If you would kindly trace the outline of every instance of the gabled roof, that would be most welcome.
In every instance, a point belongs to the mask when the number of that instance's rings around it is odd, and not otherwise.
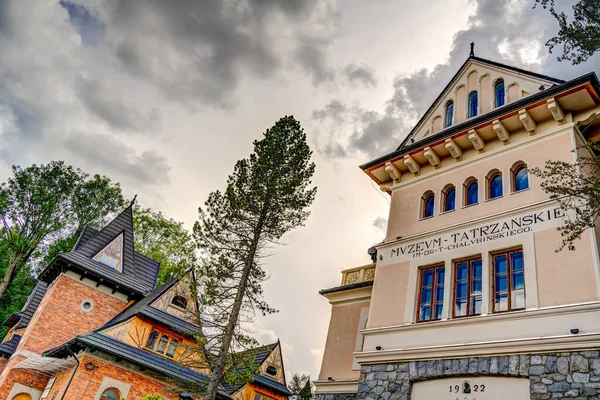
[[[248,353],[256,351],[254,362],[254,367],[260,367],[274,350],[280,345],[279,341],[274,343],[265,345],[258,348],[235,353],[243,357],[244,353]],[[286,386],[277,381],[265,376],[258,374],[253,374],[254,382],[265,386],[285,396],[291,396],[291,394]],[[222,385],[229,394],[233,394],[234,393],[244,386],[244,384],[229,385],[223,381]],[[248,370],[247,366],[236,367],[237,371],[242,372]]]
[[[41,273],[39,279],[49,282],[53,280],[59,265],[81,270],[85,273],[112,284],[113,286],[124,290],[128,290],[139,295],[145,295],[154,289],[158,276],[160,263],[134,251],[134,240],[132,206],[129,206],[106,226],[99,231],[86,227],[81,234],[72,251],[61,254]],[[124,235],[123,250],[122,271],[119,271],[92,258],[120,234]]]
[[[77,351],[89,347],[117,357],[158,373],[167,375],[181,381],[207,382],[209,378],[204,374],[183,366],[175,362],[153,354],[127,344],[97,332],[93,332],[88,334],[78,336],[70,341],[58,347],[49,350],[43,353],[43,356],[58,357],[67,357],[69,354],[67,347],[76,352]],[[221,387],[216,398],[223,399],[232,399]]]
[[[477,62],[510,71],[537,79],[540,79],[555,84],[562,84],[566,82],[563,80],[547,76],[515,67],[471,55],[466,60],[433,102],[415,126],[398,147],[397,150],[399,150],[405,146],[418,130],[441,99],[445,96],[447,92],[460,76],[466,71],[468,66],[473,62]]]
[[[21,335],[13,335],[10,340],[0,343],[0,355],[11,356],[15,351],[21,339]]]
[[[48,286],[46,282],[38,281],[32,292],[29,296],[21,311],[13,314],[4,321],[3,325],[11,327],[16,326],[16,330],[27,326],[45,294]]]

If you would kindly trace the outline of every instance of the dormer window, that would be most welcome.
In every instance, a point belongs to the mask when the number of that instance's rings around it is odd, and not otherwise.
[[[123,247],[123,232],[110,243],[103,249],[93,257],[93,260],[100,262],[119,271],[122,271]]]
[[[178,308],[186,310],[188,306],[189,300],[188,298],[180,294],[175,294],[172,299],[171,301],[171,305]]]
[[[495,107],[499,107],[504,105],[505,103],[505,93],[504,82],[503,80],[499,80],[494,86],[495,100]]]
[[[474,117],[477,115],[478,111],[478,95],[476,91],[474,91],[469,94],[468,107],[468,116],[469,118]]]
[[[454,105],[453,101],[449,101],[446,105],[445,122],[445,127],[448,127],[452,125],[453,115],[453,109]]]
[[[273,366],[268,366],[266,369],[266,373],[272,376],[276,376],[277,374],[277,369]]]

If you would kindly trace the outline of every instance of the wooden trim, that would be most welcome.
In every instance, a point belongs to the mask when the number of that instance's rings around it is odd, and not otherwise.
[[[486,200],[491,200],[499,198],[503,196],[504,194],[504,189],[502,184],[501,189],[502,187],[502,192],[499,196],[493,197],[491,197],[491,183],[494,178],[498,176],[502,179],[503,177],[502,171],[498,170],[497,170],[489,174],[486,178]]]
[[[430,191],[425,192],[421,198],[421,208],[420,219],[423,219],[433,217],[435,214],[435,195],[433,191],[429,190]],[[426,216],[426,205],[428,200],[432,195],[433,197],[433,211],[432,215],[428,216]]]
[[[441,212],[445,212],[454,211],[456,208],[456,187],[452,184],[448,184],[442,191],[442,193]],[[446,202],[448,193],[450,190],[454,190],[455,197],[454,202],[454,208],[450,210],[446,208]]]
[[[518,191],[516,189],[516,174],[521,168],[525,168],[527,172],[528,176],[528,182],[529,180],[529,173],[527,165],[525,162],[520,162],[515,165],[512,166],[510,170],[511,174],[511,193],[516,193],[527,189],[522,189]],[[528,189],[530,185],[529,186],[529,181],[527,190]]]
[[[478,260],[482,262],[482,254],[472,256],[463,258],[451,261],[453,262],[452,291],[452,301],[451,305],[452,309],[452,319],[478,316],[482,313],[476,314],[470,314],[471,299],[470,292],[471,285],[472,281],[471,272],[471,262]],[[466,262],[467,264],[467,314],[459,316],[455,315],[456,292],[457,276],[457,265]],[[480,278],[482,285],[482,291],[481,296],[483,300],[483,273]],[[483,262],[482,265],[483,268]]]
[[[433,319],[434,304],[439,301],[436,297],[435,288],[436,290],[436,271],[442,267],[444,270],[444,276],[446,272],[445,270],[445,265],[443,262],[427,265],[428,266],[419,267],[419,273],[417,301],[416,323],[420,323],[427,322],[436,321],[439,319]],[[431,299],[429,303],[430,309],[430,319],[420,321],[421,294],[422,292],[423,275],[423,271],[433,270],[432,284],[431,289],[432,290]],[[440,284],[444,287],[444,281]],[[443,304],[443,298],[442,301]]]
[[[520,246],[501,250],[490,252],[491,260],[490,264],[491,268],[491,285],[492,289],[491,291],[492,313],[496,314],[514,311],[522,310],[526,308],[526,294],[524,270],[525,270],[525,261],[522,247]],[[520,308],[511,308],[512,300],[511,292],[512,274],[512,263],[510,260],[510,255],[517,252],[521,252],[523,260],[523,280],[524,306]],[[507,303],[508,307],[507,310],[503,310],[497,311],[495,308],[495,299],[496,293],[495,282],[496,278],[495,271],[495,257],[500,256],[505,254],[506,258],[507,293]]]
[[[474,183],[478,184],[478,179],[473,177],[471,177],[466,180],[463,185],[463,207],[468,206],[474,205],[479,203],[479,187],[477,187],[477,201],[473,203],[468,203],[468,190],[470,186]]]

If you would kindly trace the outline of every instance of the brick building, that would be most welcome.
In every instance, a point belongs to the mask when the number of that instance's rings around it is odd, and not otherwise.
[[[341,285],[320,291],[331,303],[331,319],[319,378],[316,383],[317,400],[379,399],[386,400],[420,400],[431,399],[466,400],[600,398],[600,224],[585,230],[574,251],[558,251],[562,238],[556,228],[572,215],[542,189],[541,180],[528,173],[532,167],[543,167],[547,159],[573,164],[578,156],[591,154],[581,144],[600,141],[600,83],[594,72],[565,81],[480,58],[472,53],[398,148],[360,167],[391,199],[385,239],[370,250],[372,264],[344,270]],[[598,178],[597,164],[584,171]]]
[[[191,273],[182,279],[175,279],[155,288],[160,264],[136,252],[134,248],[132,209],[129,207],[99,231],[86,227],[72,250],[58,256],[38,277],[39,281],[22,310],[12,315],[4,322],[10,329],[0,347],[0,399],[5,400],[103,400],[140,399],[147,395],[160,395],[167,399],[177,399],[187,381],[207,381],[210,370],[193,336],[202,334],[194,318],[197,304],[190,294]],[[285,400],[290,394],[286,385],[280,346],[279,342],[259,348],[255,362],[261,371],[250,384],[234,386],[222,385],[218,395],[219,400]]]

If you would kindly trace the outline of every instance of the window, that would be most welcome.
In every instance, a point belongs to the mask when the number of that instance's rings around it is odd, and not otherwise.
[[[442,316],[444,289],[444,278],[445,272],[443,264],[431,267],[420,269],[420,276],[418,310],[418,314],[417,321],[420,322],[436,320],[440,320]]]
[[[158,332],[154,330],[150,333],[146,346],[146,348],[153,350],[155,346],[158,336]]]
[[[487,184],[488,195],[488,199],[493,199],[497,198],[502,197],[503,193],[502,180],[502,175],[498,170],[489,174],[487,181],[488,185]]]
[[[11,399],[15,400],[32,400],[32,398],[29,394],[25,393],[20,393],[22,394],[17,394],[16,396]]]
[[[470,118],[476,116],[478,112],[478,96],[476,91],[469,93],[468,106],[468,117]]]
[[[454,317],[478,315],[481,315],[482,293],[482,262],[481,257],[470,259],[454,262],[455,269],[454,274]]]
[[[156,352],[160,354],[164,354],[166,348],[169,341],[169,339],[166,335],[162,335],[158,344],[155,351]]]
[[[121,394],[119,390],[115,388],[110,388],[105,390],[102,394],[100,398],[100,400],[120,400],[121,398]]]
[[[524,264],[522,249],[516,249],[492,254],[493,272],[493,296],[494,312],[500,312],[521,309],[525,308]]]
[[[121,261],[123,258],[123,232],[115,238],[103,249],[97,254],[93,258],[93,260],[98,261],[104,264],[120,271],[122,270]]]
[[[179,294],[175,294],[172,299],[171,301],[171,305],[183,309],[187,309],[188,304],[188,300],[189,299],[184,296]]]
[[[40,397],[41,399],[45,399],[49,394],[51,390],[56,378],[51,378],[47,383],[47,384],[45,388]]]
[[[254,400],[274,400],[273,398],[260,393],[256,392],[254,398]]]
[[[452,125],[453,115],[453,105],[454,107],[453,101],[449,101],[446,105],[445,122],[445,127],[448,127]]]
[[[427,193],[423,195],[422,199],[421,214],[421,218],[428,218],[433,216],[434,214],[435,202],[435,197],[433,193],[431,192],[427,192]]]
[[[513,167],[512,172],[512,177],[513,191],[516,192],[528,189],[529,187],[528,174],[527,167],[524,163],[520,163]]]
[[[464,195],[465,200],[464,205],[466,206],[473,205],[478,203],[478,184],[476,179],[472,178],[465,183],[465,197]]]
[[[453,211],[455,208],[455,203],[456,191],[454,186],[450,184],[443,192],[443,200],[442,204],[443,206],[442,211],[445,212]]]
[[[494,87],[495,99],[495,107],[499,107],[504,105],[505,103],[505,93],[504,84],[503,80],[498,80]]]
[[[171,342],[170,342],[166,353],[167,357],[173,358],[175,354],[178,347],[178,342],[176,339],[172,339]]]
[[[268,366],[266,369],[266,373],[270,375],[275,376],[277,375],[277,369],[273,366]]]

